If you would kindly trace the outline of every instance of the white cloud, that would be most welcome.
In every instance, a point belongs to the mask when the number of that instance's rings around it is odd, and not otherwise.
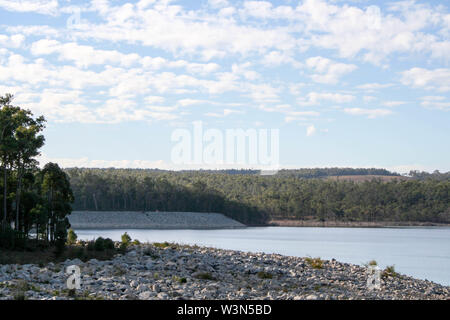
[[[383,102],[382,105],[388,107],[394,107],[406,104],[406,102],[404,101],[385,101],[387,102]]]
[[[225,117],[229,115],[236,114],[243,114],[244,112],[239,110],[225,109],[223,109],[223,113],[219,113],[213,112],[205,113],[205,116],[212,117]]]
[[[9,11],[24,12],[33,12],[48,15],[56,15],[58,12],[58,0],[0,0],[0,7],[1,7]]]
[[[163,4],[159,2],[145,9],[128,5],[113,5],[109,3],[103,2],[92,7],[105,21],[101,23],[92,23],[79,26],[80,30],[73,30],[72,33],[75,37],[83,39],[94,39],[114,41],[122,41],[130,43],[136,43],[186,55],[198,54],[207,60],[216,57],[221,57],[225,54],[238,54],[242,55],[275,49],[283,51],[295,48],[296,44],[295,38],[286,29],[275,27],[263,29],[249,25],[242,25],[225,16],[219,16],[201,11],[187,10],[177,5]]]
[[[317,105],[324,101],[327,101],[337,103],[347,103],[351,102],[355,100],[355,96],[347,94],[333,93],[326,93],[310,92],[304,97],[298,99],[298,104],[304,106],[308,106]]]
[[[384,84],[376,83],[367,83],[365,84],[359,85],[355,88],[366,90],[366,91],[373,92],[373,91],[386,88],[391,87],[394,85],[389,83]]]
[[[14,34],[9,36],[7,35],[0,34],[0,44],[2,47],[11,48],[17,48],[21,47],[25,39],[25,36],[21,34]]]
[[[291,55],[286,52],[276,51],[270,51],[269,53],[265,54],[261,62],[263,65],[273,67],[279,66],[285,64],[290,64],[296,68],[298,68],[302,67],[302,63],[301,63],[294,59]]]
[[[165,100],[165,98],[160,96],[147,96],[143,99],[149,104],[159,103],[163,103]]]
[[[288,123],[296,121],[306,121],[310,118],[312,117],[316,117],[320,116],[320,113],[315,111],[288,111],[284,112],[286,115],[284,119],[284,121]]]
[[[151,57],[147,56],[143,57],[135,53],[125,54],[115,50],[100,50],[88,45],[80,45],[74,42],[66,43],[61,43],[57,40],[41,39],[31,44],[31,53],[34,55],[49,55],[54,53],[58,54],[59,59],[63,61],[73,61],[77,67],[83,68],[87,68],[93,65],[98,65],[115,64],[125,67],[129,67],[138,63],[144,67],[153,69],[170,68],[185,68],[188,72],[198,74],[207,74],[218,70],[221,67],[215,63],[195,63],[182,60],[178,60],[170,61],[161,57]]]
[[[226,0],[208,0],[208,4],[214,8],[219,8],[224,7],[229,5],[229,2]]]
[[[174,167],[162,160],[153,161],[141,160],[101,160],[89,159],[88,157],[74,158],[60,158],[50,157],[45,154],[43,154],[37,158],[40,163],[42,167],[46,163],[51,162],[58,163],[61,167],[66,168],[74,167],[95,168],[109,168],[113,167],[118,168],[146,168],[150,169],[155,168],[170,170]]]
[[[260,84],[247,83],[244,89],[247,92],[249,92],[248,95],[250,97],[254,100],[258,102],[278,102],[279,100],[279,94],[280,89],[272,87],[271,85],[266,83]]]
[[[83,68],[86,68],[92,65],[103,65],[111,63],[125,66],[129,66],[139,61],[141,57],[137,54],[123,54],[114,50],[99,50],[95,49],[91,46],[81,45],[72,42],[63,44],[56,40],[42,39],[41,40],[34,42],[31,47],[31,53],[35,55],[47,55],[57,53],[62,61],[74,61],[76,66]]]
[[[353,115],[359,115],[366,116],[371,119],[392,114],[392,111],[387,109],[372,109],[352,108],[346,108],[345,107],[344,112]]]
[[[204,104],[207,103],[212,103],[206,100],[194,99],[185,98],[187,99],[184,99],[178,100],[177,104],[183,107],[194,105]]]
[[[433,89],[444,92],[445,91],[450,91],[450,69],[444,68],[435,69],[431,70],[420,68],[415,67],[401,73],[402,77],[401,82],[405,85],[427,89]]]
[[[334,61],[324,57],[317,56],[306,59],[306,66],[315,71],[315,74],[311,75],[312,80],[319,83],[329,84],[333,84],[337,83],[340,77],[353,71],[358,67],[353,64],[338,63]]]
[[[431,109],[446,110],[450,110],[450,101],[443,101],[447,98],[443,96],[426,96],[421,98],[422,101],[421,104],[423,107]]]
[[[400,8],[392,6],[391,10],[401,12],[395,15],[383,12],[376,6],[371,6],[364,8],[360,8],[346,4],[341,6],[318,0],[306,0],[295,9],[303,19],[306,30],[312,33],[311,44],[318,47],[337,50],[340,56],[346,58],[354,57],[359,54],[363,54],[363,59],[372,63],[379,64],[393,53],[430,52],[435,55],[439,55],[439,44],[446,41],[435,37],[423,37],[427,29],[443,23],[445,15],[439,11],[443,8],[409,2]],[[424,38],[428,41],[423,41]]]

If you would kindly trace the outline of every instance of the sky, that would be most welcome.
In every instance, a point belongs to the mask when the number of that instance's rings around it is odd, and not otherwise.
[[[14,104],[30,109],[36,115],[44,115],[47,120],[46,143],[42,150],[41,163],[53,161],[64,167],[121,167],[177,169],[171,154],[176,143],[171,136],[179,128],[193,132],[193,123],[201,121],[204,130],[212,129],[225,133],[227,129],[279,130],[279,165],[283,168],[324,167],[378,167],[406,174],[409,170],[450,171],[450,4],[446,1],[325,1],[320,0],[288,1],[238,1],[216,0],[191,1],[145,0],[138,1],[0,0],[0,95],[15,94]]]

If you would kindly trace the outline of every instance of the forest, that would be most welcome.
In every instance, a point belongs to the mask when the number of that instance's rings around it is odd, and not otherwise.
[[[0,96],[0,147],[1,187],[0,247],[7,248],[23,247],[26,241],[31,238],[30,231],[34,228],[34,240],[52,244],[64,245],[68,229],[70,225],[67,217],[72,211],[73,196],[68,177],[62,169],[55,163],[47,163],[42,169],[38,167],[39,164],[35,158],[39,155],[39,149],[44,145],[45,139],[42,132],[45,127],[45,120],[42,116],[34,118],[31,111],[12,105],[13,95]]]
[[[346,168],[286,170],[271,176],[260,175],[255,171],[244,170],[240,173],[236,170],[229,173],[225,171],[173,171],[134,169],[102,169],[70,168],[65,170],[70,179],[75,199],[73,210],[180,211],[219,212],[250,225],[262,225],[273,219],[308,219],[344,221],[408,221],[446,223],[450,223],[450,179],[433,178],[433,173],[423,179],[416,177],[406,179],[396,179],[386,182],[376,178],[362,182],[328,180],[324,177],[339,175],[397,175],[381,169],[354,169]]]

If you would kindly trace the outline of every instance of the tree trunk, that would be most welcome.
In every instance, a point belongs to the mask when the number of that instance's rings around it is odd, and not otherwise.
[[[54,238],[54,219],[55,221],[53,214],[53,186],[51,186],[50,191],[49,200],[50,206],[49,204],[50,214],[50,222],[49,226],[50,228],[49,232],[50,237],[50,241],[53,242]]]
[[[3,167],[4,177],[4,185],[3,204],[3,214],[4,212],[3,221],[4,226],[6,229],[7,221],[7,171],[6,162]]]
[[[15,227],[16,231],[19,231],[19,223],[20,205],[20,197],[21,191],[22,173],[22,168],[18,167],[18,182],[16,196],[16,210]]]
[[[96,212],[97,210],[98,212],[98,207],[96,197],[94,192],[93,194],[93,198]]]

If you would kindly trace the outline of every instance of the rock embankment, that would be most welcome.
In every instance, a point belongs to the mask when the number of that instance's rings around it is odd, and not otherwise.
[[[243,224],[219,213],[178,212],[135,212],[113,211],[73,211],[69,217],[69,221],[73,229],[210,229],[233,228],[245,228]]]
[[[68,260],[63,263],[43,265],[0,265],[0,299],[24,298],[29,299],[143,299],[279,299],[309,300],[315,299],[449,299],[450,287],[397,274],[382,275],[381,289],[369,290],[367,286],[367,267],[333,261],[311,261],[311,259],[278,255],[274,254],[248,253],[235,251],[172,245],[166,246],[143,245],[130,248],[128,252],[117,255],[114,259],[107,261],[90,260],[84,263],[78,259]],[[81,268],[81,288],[75,291],[68,290],[66,284],[67,279],[66,266],[77,265]]]

